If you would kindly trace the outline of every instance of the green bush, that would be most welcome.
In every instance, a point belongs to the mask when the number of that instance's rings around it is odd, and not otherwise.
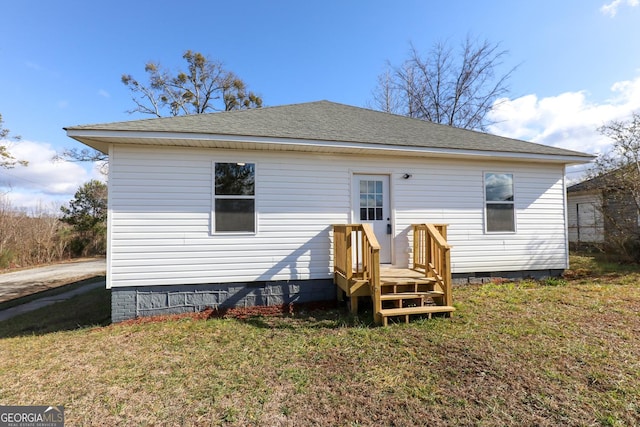
[[[5,250],[1,252],[0,253],[0,268],[6,268],[10,267],[11,264],[14,259],[15,255],[13,251],[9,250]]]

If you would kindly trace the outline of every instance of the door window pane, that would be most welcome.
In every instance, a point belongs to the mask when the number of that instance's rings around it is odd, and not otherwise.
[[[364,221],[375,220],[383,220],[383,182],[379,180],[360,180],[360,220]]]

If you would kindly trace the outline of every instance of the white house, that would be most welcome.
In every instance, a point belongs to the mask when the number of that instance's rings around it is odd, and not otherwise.
[[[430,123],[395,115],[324,101],[250,110],[67,127],[68,136],[109,155],[109,192],[107,286],[111,289],[113,321],[144,315],[202,309],[206,306],[228,306],[298,302],[336,298],[333,277],[332,224],[372,223],[380,246],[380,262],[407,267],[412,249],[411,223],[448,224],[448,243],[453,246],[450,264],[454,278],[558,274],[568,266],[565,166],[592,160],[587,154]]]

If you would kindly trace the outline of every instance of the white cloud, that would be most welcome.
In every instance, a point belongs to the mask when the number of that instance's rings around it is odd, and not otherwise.
[[[6,194],[14,207],[25,208],[34,208],[40,205],[46,206],[55,205],[59,208],[61,204],[70,201],[78,187],[91,179],[103,179],[96,169],[75,163],[60,161],[55,162],[51,159],[57,154],[50,144],[30,141],[26,141],[11,144],[10,151],[15,158],[28,161],[29,165],[25,167],[17,166],[12,169],[0,169],[0,193]]]
[[[633,111],[640,111],[640,75],[633,80],[617,82],[612,85],[610,98],[600,102],[590,101],[588,92],[584,91],[563,93],[556,96],[540,98],[533,94],[513,99],[502,99],[489,117],[495,124],[489,127],[489,132],[495,134],[596,155],[608,151],[613,141],[597,132],[599,128],[612,120],[627,120]],[[579,166],[569,170],[571,180],[581,179],[583,171],[589,166]]]
[[[599,133],[597,129],[611,120],[628,118],[632,112],[640,110],[640,76],[632,80],[614,83],[611,87],[611,98],[599,103],[590,101],[586,91],[568,92],[556,96],[539,99],[536,95],[528,95],[514,99],[502,99],[489,118],[496,123],[488,128],[491,133],[563,148],[595,154],[605,151],[610,145],[611,141]]]
[[[110,93],[103,89],[100,89],[97,94],[105,98],[110,98]]]
[[[603,5],[600,9],[602,13],[611,17],[612,18],[616,16],[619,8],[622,4],[626,4],[631,7],[636,7],[640,4],[640,0],[625,0],[627,1],[619,0],[614,0],[607,4]]]

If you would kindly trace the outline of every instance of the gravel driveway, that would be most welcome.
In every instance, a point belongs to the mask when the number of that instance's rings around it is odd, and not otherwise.
[[[106,269],[106,259],[85,259],[64,263],[16,271],[0,274],[0,302],[2,302],[41,291],[97,276],[105,275]]]

